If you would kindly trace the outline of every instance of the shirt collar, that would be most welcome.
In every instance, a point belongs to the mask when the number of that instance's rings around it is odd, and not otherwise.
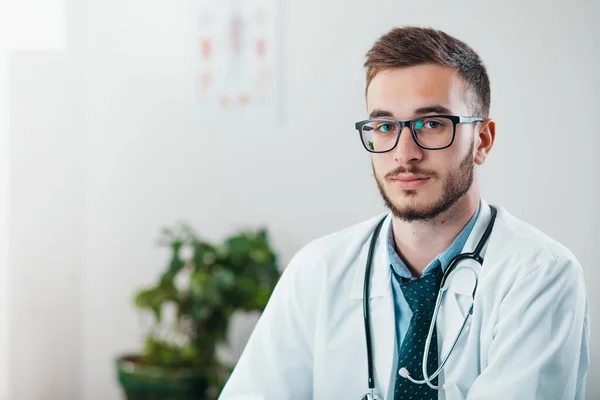
[[[425,275],[432,273],[437,266],[441,265],[442,271],[445,271],[452,259],[460,253],[466,242],[471,232],[479,214],[480,208],[480,203],[477,209],[469,221],[457,236],[450,246],[427,265],[423,273]],[[391,267],[395,274],[403,278],[410,279],[418,279],[412,276],[408,268],[396,251],[393,230],[393,224],[389,224],[387,245],[389,258],[391,263]]]

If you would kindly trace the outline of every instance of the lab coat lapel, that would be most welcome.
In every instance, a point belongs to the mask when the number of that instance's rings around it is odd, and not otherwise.
[[[440,361],[449,351],[459,331],[472,303],[471,298],[475,282],[473,274],[466,268],[450,273],[448,280],[448,288],[441,305],[437,320],[437,329],[438,345]],[[481,238],[490,220],[491,214],[489,206],[482,198],[479,216],[461,252],[462,253],[473,252]],[[469,321],[448,361],[450,365],[454,359],[460,358],[460,349],[469,331],[470,322]],[[480,276],[482,266],[474,260],[464,260],[459,265],[471,266]],[[480,253],[485,257],[486,244]],[[443,371],[448,371],[452,368],[448,366]],[[442,382],[445,378],[442,371],[441,377]]]
[[[394,365],[396,358],[395,334],[396,330],[392,289],[391,284],[391,277],[390,262],[387,249],[387,237],[391,221],[391,215],[388,215],[379,234],[374,253],[372,269],[371,288],[369,303],[369,307],[371,319],[371,328],[375,382],[377,390],[386,398],[390,398],[386,393],[393,392],[394,378]],[[367,250],[358,260],[359,265],[353,281],[353,286],[349,298],[362,302]],[[364,246],[368,249],[369,242]]]

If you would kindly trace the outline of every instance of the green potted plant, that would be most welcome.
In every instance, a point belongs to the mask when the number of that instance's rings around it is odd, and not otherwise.
[[[167,228],[163,230],[161,244],[170,247],[170,261],[155,286],[139,290],[135,295],[135,305],[138,309],[152,311],[153,326],[146,335],[142,353],[122,355],[116,359],[118,379],[128,400],[193,400],[213,399],[217,397],[230,373],[232,366],[223,364],[217,357],[217,346],[225,341],[230,318],[235,311],[263,311],[280,275],[277,258],[270,245],[266,229],[240,232],[227,238],[219,246],[200,239],[188,226],[182,224],[173,229]],[[162,324],[166,306],[173,310],[174,317],[171,325],[165,328]]]

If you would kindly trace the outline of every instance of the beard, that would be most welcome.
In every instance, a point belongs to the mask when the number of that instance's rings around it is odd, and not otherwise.
[[[473,146],[469,146],[470,150],[461,162],[459,167],[449,173],[443,187],[442,194],[434,203],[424,207],[419,207],[415,205],[409,205],[402,207],[395,204],[386,193],[382,182],[375,172],[373,163],[372,165],[374,176],[376,180],[378,188],[386,206],[393,213],[394,217],[407,222],[421,221],[425,221],[433,219],[450,209],[456,202],[468,192],[472,185],[474,174],[474,156],[472,150]],[[414,167],[408,168],[400,167],[385,175],[384,179],[388,179],[400,173],[416,173],[425,175],[434,178],[438,176],[435,172],[421,170]],[[415,197],[417,194],[417,190],[404,190],[403,192],[406,197]]]

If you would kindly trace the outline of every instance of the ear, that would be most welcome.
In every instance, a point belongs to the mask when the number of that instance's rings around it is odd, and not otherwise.
[[[490,152],[493,146],[495,139],[495,122],[489,118],[481,122],[476,125],[478,130],[478,139],[476,139],[476,146],[475,151],[474,162],[479,165],[482,165],[485,161],[489,152]]]

